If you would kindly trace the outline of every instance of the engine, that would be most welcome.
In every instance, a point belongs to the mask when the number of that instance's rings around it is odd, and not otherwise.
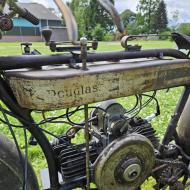
[[[113,145],[116,141],[120,142],[122,138],[128,140],[135,136],[134,134],[139,135],[135,141],[139,138],[143,138],[146,137],[145,141],[148,145],[151,144],[149,148],[153,151],[152,144],[155,148],[158,147],[158,140],[155,134],[155,130],[152,128],[151,124],[139,117],[131,118],[125,114],[125,110],[122,105],[118,103],[113,100],[103,102],[95,108],[91,113],[91,118],[96,117],[96,119],[91,122],[90,158],[91,168],[91,181],[94,182],[95,180],[95,168],[98,164],[97,160],[100,160],[100,156],[104,150]],[[67,135],[62,135],[59,141],[53,144],[53,148],[57,161],[59,170],[63,176],[63,180],[65,184],[65,189],[70,189],[78,187],[82,187],[86,181],[86,175],[85,158],[86,154],[85,150],[86,144],[72,144],[69,138],[67,138]],[[123,171],[118,170],[118,176],[122,175]],[[135,162],[134,164],[128,164],[132,167],[135,166]],[[122,161],[117,164],[121,164],[126,161],[119,160]],[[129,161],[133,159],[130,157]],[[140,162],[137,158],[137,162]],[[117,150],[114,152],[118,152]]]
[[[140,189],[141,184],[151,175],[156,179],[157,183],[154,189],[160,189],[169,183],[168,180],[174,178],[172,171],[178,172],[182,172],[180,176],[179,174],[172,183],[181,187],[180,185],[175,182],[184,174],[185,167],[183,163],[179,161],[179,152],[175,146],[171,145],[164,148],[162,154],[158,151],[159,147],[159,141],[156,135],[156,132],[148,121],[139,117],[130,117],[122,105],[112,100],[111,100],[100,103],[91,113],[91,118],[96,118],[90,122],[90,153],[89,157],[90,161],[90,178],[91,182],[96,184],[98,190],[103,190],[107,189],[114,190],[135,190]],[[69,190],[80,187],[84,189],[86,182],[86,144],[73,144],[67,134],[64,134],[52,144],[59,170],[62,175],[64,189]]]

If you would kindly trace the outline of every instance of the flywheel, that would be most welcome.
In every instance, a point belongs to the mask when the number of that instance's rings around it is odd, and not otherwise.
[[[117,139],[107,146],[102,152],[97,159],[95,163],[95,171],[94,175],[95,177],[95,182],[99,190],[133,190],[138,189],[151,173],[153,167],[155,162],[155,158],[154,149],[150,141],[145,137],[141,135],[137,134],[130,134],[130,135]]]

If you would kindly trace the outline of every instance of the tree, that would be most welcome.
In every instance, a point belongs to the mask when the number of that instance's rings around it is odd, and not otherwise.
[[[168,23],[167,13],[166,6],[165,2],[162,0],[159,4],[159,5],[155,13],[154,20],[154,29],[156,33],[160,33],[164,31],[165,30],[166,30]]]
[[[138,9],[137,20],[138,24],[141,29],[142,33],[152,33],[154,31],[153,27],[154,23],[154,19],[155,11],[158,8],[160,0],[140,0],[138,6],[137,11]]]
[[[104,39],[105,31],[101,26],[100,24],[97,24],[93,31],[92,32],[92,37],[98,40],[98,41],[102,41]]]
[[[120,14],[122,15],[120,15],[123,21],[125,27],[126,27],[130,24],[134,23],[136,18],[136,14],[129,9],[125,10],[125,11]]]
[[[72,0],[70,4],[71,9],[73,12],[77,21],[78,26],[79,30],[79,36],[87,36],[88,39],[91,39],[93,37],[92,34],[93,31],[98,24],[99,24],[101,28],[108,32],[108,31],[113,30],[114,27],[113,22],[109,14],[101,7],[97,1],[98,0],[79,0],[81,1],[76,0]],[[112,0],[112,4],[113,3],[115,2]]]
[[[174,28],[178,25],[179,17],[179,11],[178,10],[174,10],[172,13],[172,19]]]
[[[78,26],[79,32],[79,36],[83,36],[85,31],[85,29],[88,34],[88,31],[86,30],[86,25],[87,19],[88,18],[84,19],[86,15],[86,10],[88,6],[87,2],[86,0],[82,0],[78,1],[74,0],[73,1],[72,0],[70,4],[69,2],[69,5],[76,19]],[[87,36],[89,35],[87,34],[85,33]]]
[[[185,34],[190,36],[190,23],[181,23],[177,29],[178,32]]]

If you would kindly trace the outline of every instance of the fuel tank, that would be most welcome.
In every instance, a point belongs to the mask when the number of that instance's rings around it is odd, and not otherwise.
[[[25,108],[37,110],[42,110],[46,111],[80,106],[86,104],[94,103],[116,98],[128,96],[150,91],[170,88],[184,85],[189,83],[190,79],[190,60],[182,59],[171,60],[165,59],[140,59],[136,60],[122,60],[119,62],[101,62],[93,63],[88,65],[88,70],[75,69],[65,66],[43,67],[39,70],[33,69],[26,69],[6,71],[5,75],[19,104]]]
[[[183,112],[180,119],[179,123],[178,130],[179,141],[183,148],[185,152],[189,155],[190,155],[190,97],[188,101],[189,102],[187,102]]]

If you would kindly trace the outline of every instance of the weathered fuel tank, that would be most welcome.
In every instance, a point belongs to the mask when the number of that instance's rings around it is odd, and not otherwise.
[[[190,83],[190,60],[184,59],[178,59],[172,60],[167,59],[163,60],[155,59],[139,59],[137,60],[125,60],[118,62],[102,62],[95,64],[95,63],[88,66],[88,70],[74,69],[66,67],[50,67],[39,70],[21,70],[7,71],[6,74],[11,87],[18,102],[23,107],[38,110],[52,110],[73,107],[102,101],[120,97],[128,96],[150,91],[173,87],[184,85]]]

